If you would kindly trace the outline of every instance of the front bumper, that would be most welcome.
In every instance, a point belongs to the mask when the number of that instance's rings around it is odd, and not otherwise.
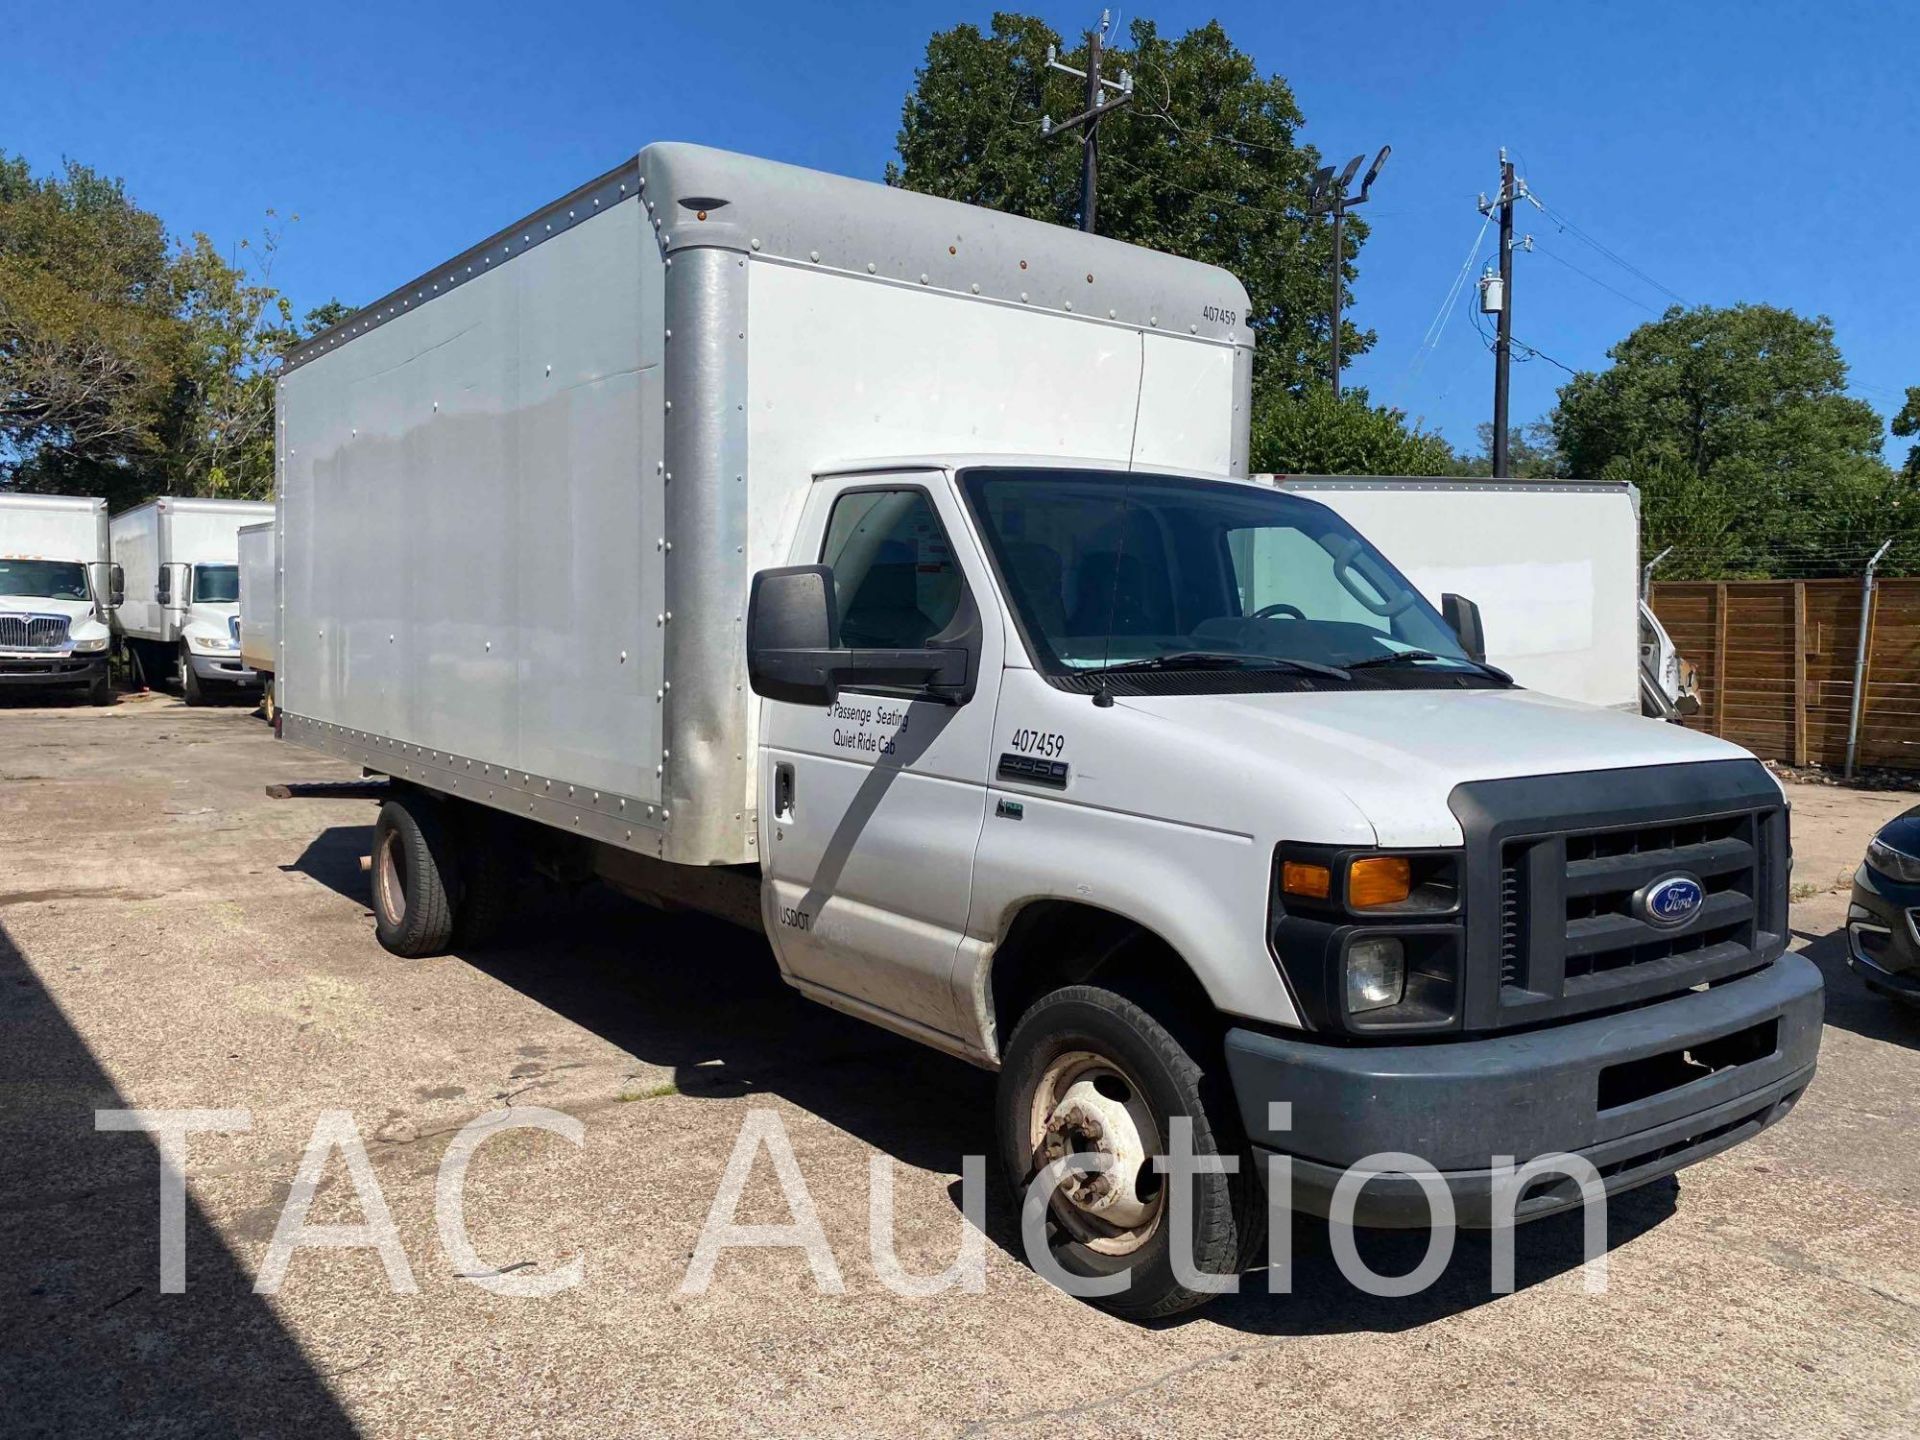
[[[103,651],[95,654],[66,654],[39,656],[0,656],[0,686],[44,686],[90,685],[108,675],[108,655]]]
[[[1848,914],[1849,967],[1876,991],[1920,1005],[1920,886],[1902,885],[1862,865],[1855,877]]]
[[[204,681],[251,686],[258,686],[264,683],[259,673],[245,664],[236,652],[202,654],[188,649],[188,658],[195,675]]]
[[[1482,1229],[1492,1223],[1495,1157],[1513,1157],[1518,1165],[1552,1152],[1580,1155],[1597,1169],[1609,1194],[1633,1188],[1735,1145],[1785,1116],[1814,1074],[1824,1009],[1819,969],[1800,955],[1787,955],[1751,975],[1628,1011],[1511,1034],[1418,1045],[1338,1047],[1236,1029],[1227,1036],[1226,1057],[1245,1131],[1258,1151],[1291,1155],[1294,1208],[1325,1216],[1341,1175],[1384,1152],[1412,1153],[1436,1169],[1453,1198],[1458,1225]],[[1389,1227],[1424,1226],[1431,1217],[1424,1193],[1414,1177],[1385,1172],[1361,1189],[1353,1223]],[[1514,1212],[1523,1221],[1577,1206],[1582,1198],[1572,1179],[1531,1184]],[[1270,1103],[1291,1102],[1290,1125],[1270,1126]]]

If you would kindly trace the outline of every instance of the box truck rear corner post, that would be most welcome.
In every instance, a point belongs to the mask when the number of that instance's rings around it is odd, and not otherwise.
[[[123,511],[110,519],[112,552],[123,578],[125,596],[114,612],[114,629],[121,637],[135,675],[142,685],[176,684],[188,705],[202,705],[218,695],[258,689],[261,677],[241,659],[239,627],[239,532],[244,525],[272,519],[273,503],[169,496]]]
[[[101,498],[24,494],[0,494],[0,687],[9,692],[82,692],[94,705],[109,705],[115,697],[109,671],[110,624],[116,582],[109,555],[106,502]]]
[[[1787,804],[1753,757],[1713,738],[1525,690],[1474,656],[1475,607],[1456,603],[1452,624],[1334,509],[1247,477],[1251,337],[1242,288],[1219,269],[929,197],[683,145],[658,145],[377,302],[294,353],[278,384],[282,735],[392,778],[375,827],[371,874],[379,939],[402,957],[470,944],[498,914],[501,868],[527,859],[761,930],[786,980],[810,997],[995,1071],[998,1158],[1020,1190],[1062,1158],[1094,1155],[1049,1192],[1045,1243],[1068,1273],[1130,1278],[1099,1303],[1133,1318],[1169,1314],[1207,1299],[1173,1257],[1229,1273],[1257,1253],[1271,1157],[1291,1158],[1289,1205],[1326,1214],[1346,1170],[1380,1151],[1420,1154],[1469,1226],[1500,1218],[1494,1156],[1575,1155],[1613,1192],[1669,1173],[1781,1119],[1813,1076],[1821,1020],[1819,972],[1787,953]],[[1359,1224],[1425,1225],[1428,1199],[1413,1176],[1387,1174],[1360,1190]],[[1154,1164],[1181,1134],[1239,1167],[1202,1171],[1178,1201]],[[1557,1177],[1508,1195],[1520,1220],[1578,1205],[1580,1187]]]

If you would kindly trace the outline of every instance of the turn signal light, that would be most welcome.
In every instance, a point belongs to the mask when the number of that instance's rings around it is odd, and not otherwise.
[[[1389,856],[1374,856],[1355,859],[1350,865],[1348,881],[1348,903],[1355,908],[1373,908],[1405,902],[1411,895],[1411,866],[1407,857]]]
[[[1295,861],[1284,861],[1282,869],[1282,889],[1284,893],[1315,899],[1326,900],[1331,892],[1331,872],[1327,866]]]

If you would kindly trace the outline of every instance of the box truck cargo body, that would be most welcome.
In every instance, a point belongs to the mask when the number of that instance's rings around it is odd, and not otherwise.
[[[110,564],[106,502],[100,498],[21,494],[0,495],[0,685],[9,691],[84,689],[95,704],[110,703],[112,696],[108,656],[114,581]]]
[[[122,569],[126,594],[115,612],[115,624],[146,684],[177,681],[190,704],[199,704],[216,688],[256,688],[261,681],[239,655],[239,531],[243,525],[272,519],[272,503],[183,497],[163,497],[113,516],[110,525],[114,560]]]
[[[1692,674],[1640,597],[1639,495],[1630,482],[1453,480],[1430,477],[1332,477],[1273,475],[1262,479],[1331,507],[1376,543],[1434,606],[1449,592],[1474,598],[1482,619],[1487,658],[1528,688],[1593,705],[1668,718],[1690,707]]]
[[[270,688],[277,662],[278,606],[277,570],[273,522],[269,520],[241,527],[238,533],[238,627],[241,663],[260,674],[263,685]]]
[[[502,879],[520,859],[763,930],[785,978],[809,996],[1000,1072],[997,1134],[1009,1178],[1052,1180],[1048,1249],[1068,1271],[1132,1277],[1103,1303],[1130,1315],[1165,1314],[1206,1297],[1174,1269],[1176,1231],[1212,1272],[1243,1264],[1258,1241],[1266,1155],[1293,1157],[1292,1204],[1325,1212],[1344,1168],[1378,1150],[1423,1152],[1470,1224],[1503,1214],[1492,1156],[1573,1152],[1617,1190],[1669,1172],[1778,1120],[1811,1078],[1818,1038],[1819,973],[1785,950],[1786,812],[1780,789],[1752,758],[1720,741],[1522,690],[1469,656],[1470,605],[1450,625],[1361,533],[1325,506],[1247,478],[1248,300],[1222,270],[929,197],[683,145],[659,145],[411,282],[294,352],[278,385],[279,694],[283,735],[393,778],[375,827],[371,874],[377,934],[402,956],[477,943],[512,892]],[[1245,1157],[1171,1200],[1153,1168],[1185,1115],[1203,1152]],[[1424,1191],[1393,1175],[1365,1188],[1364,1223],[1424,1224]],[[1578,1204],[1580,1189],[1556,1182],[1511,1196],[1521,1219]],[[1050,1161],[1088,1153],[1102,1174],[1062,1177]]]

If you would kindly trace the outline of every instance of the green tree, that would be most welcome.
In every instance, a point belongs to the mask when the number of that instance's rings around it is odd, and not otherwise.
[[[1104,46],[1103,74],[1133,73],[1136,97],[1100,123],[1098,229],[1103,235],[1224,266],[1244,282],[1257,335],[1255,387],[1262,396],[1276,387],[1299,391],[1331,375],[1329,307],[1332,269],[1331,221],[1305,213],[1308,182],[1321,157],[1313,147],[1296,141],[1302,115],[1284,78],[1266,74],[1212,21],[1170,41],[1148,20],[1133,21],[1128,45]],[[1046,67],[1046,51],[1061,38],[1039,18],[1002,11],[985,34],[969,23],[933,35],[906,103],[888,183],[1063,225],[1077,224],[1081,147],[1071,135],[1042,135],[1041,115],[1065,118],[1085,108],[1081,82]],[[1368,227],[1357,216],[1346,223],[1343,283],[1351,286]],[[1344,322],[1343,350],[1349,358],[1368,350],[1375,336]],[[1085,68],[1085,44],[1062,58]]]
[[[50,488],[83,488],[99,493],[128,481],[137,487],[160,476],[182,338],[173,316],[167,238],[158,218],[131,203],[121,183],[70,160],[58,176],[35,178],[24,160],[0,155],[0,479],[15,481],[37,475]]]
[[[1845,394],[1846,370],[1829,321],[1766,305],[1670,309],[1660,320],[1640,326],[1610,351],[1610,369],[1578,374],[1561,388],[1552,427],[1566,473],[1583,477],[1647,477],[1664,495],[1660,511],[1682,527],[1669,536],[1649,522],[1647,545],[1687,544],[1669,574],[1819,574],[1856,570],[1861,549],[1879,541],[1890,523],[1906,524],[1882,450],[1882,422],[1870,406]]]
[[[1550,420],[1539,420],[1523,426],[1510,427],[1508,446],[1509,473],[1512,479],[1537,480],[1558,478],[1562,474],[1561,459]],[[1462,472],[1469,477],[1490,477],[1492,473],[1492,445],[1493,427],[1491,422],[1482,422],[1476,427],[1480,453],[1463,462]]]
[[[1403,412],[1393,408],[1372,405],[1366,391],[1347,388],[1336,401],[1329,385],[1314,385],[1298,396],[1274,389],[1254,401],[1249,454],[1255,472],[1309,475],[1452,475],[1460,469],[1456,458],[1442,436],[1409,425]]]
[[[122,183],[69,160],[60,174],[37,179],[24,160],[0,155],[0,486],[106,496],[116,509],[160,493],[259,497],[270,492],[272,479],[272,366],[286,350],[346,312],[334,301],[296,322],[290,304],[270,283],[283,226],[271,213],[260,237],[243,240],[227,259],[204,234],[174,245],[158,217],[134,204]]]
[[[1894,435],[1904,438],[1920,435],[1920,387],[1908,387],[1905,393],[1904,404],[1894,417],[1890,427]],[[1911,480],[1920,483],[1920,443],[1909,447],[1902,473]]]

